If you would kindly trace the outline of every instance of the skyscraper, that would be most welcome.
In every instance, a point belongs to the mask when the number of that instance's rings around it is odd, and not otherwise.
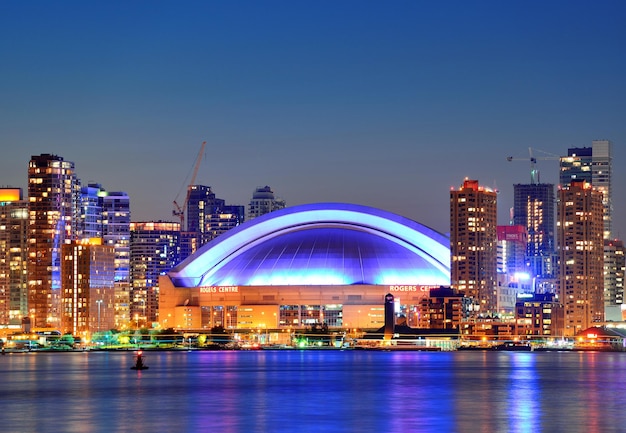
[[[60,324],[60,301],[62,245],[74,239],[79,217],[78,199],[79,193],[79,182],[75,174],[74,163],[55,155],[44,154],[30,158],[28,174],[29,215],[28,244],[28,307],[32,325],[36,327],[49,327],[58,328]]]
[[[200,185],[191,185],[187,205],[187,231],[198,233],[202,236],[200,246],[207,242],[211,237],[207,235],[208,229],[208,225],[211,215],[215,214],[225,205],[225,201],[216,197],[210,186]]]
[[[0,188],[0,327],[18,327],[21,323],[21,319],[28,316],[27,299],[28,301],[27,257],[28,202],[23,200],[21,188]]]
[[[623,240],[608,240],[604,239],[604,298],[605,306],[621,306],[624,302],[624,276],[626,263],[625,262],[625,252]]]
[[[272,212],[272,211],[285,208],[286,204],[284,200],[275,197],[274,193],[268,185],[264,187],[259,187],[254,191],[253,196],[249,204],[248,215],[248,221],[262,215]]]
[[[555,237],[554,232],[555,228],[554,211],[555,206],[554,185],[550,184],[514,184],[514,207],[513,224],[524,226],[527,232],[526,256],[527,270],[532,278],[552,278],[556,276],[555,243]]]
[[[103,202],[101,194],[104,190],[100,184],[92,183],[80,188],[80,223],[77,229],[77,237],[80,239],[102,238],[103,223],[102,219],[103,207]]]
[[[187,201],[187,231],[181,235],[181,260],[183,260],[209,241],[242,223],[244,219],[244,207],[235,205],[226,205],[224,200],[216,197],[210,186],[198,185],[191,185],[189,188],[189,197]]]
[[[564,305],[565,326],[564,336],[572,336],[596,323],[604,320],[603,243],[603,215],[602,194],[585,181],[575,180],[567,187],[561,187],[558,194],[557,209],[557,224],[558,246],[560,268],[558,286],[559,301]]]
[[[114,302],[115,320],[115,327],[119,329],[129,324],[130,318],[129,306],[130,298],[130,222],[131,218],[130,207],[130,198],[126,192],[102,192],[102,208],[103,236],[105,245],[114,247],[115,257],[115,298]]]
[[[560,158],[560,182],[561,186],[565,187],[570,185],[572,181],[583,180],[589,183],[603,194],[603,206],[604,210],[603,221],[604,226],[603,235],[604,239],[611,239],[612,235],[612,211],[613,207],[612,200],[612,143],[607,140],[593,140],[591,149],[587,147],[581,148],[568,148],[568,155]]]
[[[176,222],[131,222],[130,265],[131,285],[130,308],[130,319],[136,327],[149,325],[158,320],[158,312],[159,276],[173,268],[180,260],[180,223]]]
[[[61,332],[87,337],[96,332],[108,330],[114,328],[114,292],[115,258],[114,246],[102,245],[102,238],[93,238],[69,242],[62,246],[63,258],[62,274],[61,319]]]
[[[472,298],[474,302],[473,317],[478,317],[490,315],[497,312],[497,197],[495,192],[479,185],[478,180],[466,180],[458,190],[450,190],[450,239],[451,261],[451,285],[467,297]]]

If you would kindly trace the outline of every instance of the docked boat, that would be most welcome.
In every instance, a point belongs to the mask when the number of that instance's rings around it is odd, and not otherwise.
[[[532,351],[532,347],[529,343],[513,342],[507,342],[500,345],[494,346],[494,349],[500,351]]]

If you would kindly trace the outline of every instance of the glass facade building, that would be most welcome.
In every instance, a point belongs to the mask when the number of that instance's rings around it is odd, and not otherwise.
[[[56,328],[60,327],[60,298],[62,254],[61,249],[64,244],[76,239],[76,228],[79,224],[79,183],[75,173],[74,163],[55,155],[44,154],[30,158],[28,173],[29,226],[28,231],[28,302],[29,314],[32,326],[44,328],[49,327]]]
[[[150,326],[158,320],[159,276],[169,271],[180,261],[179,243],[180,235],[180,223],[176,222],[130,222],[130,279],[131,283],[130,302],[130,321],[135,327]]]

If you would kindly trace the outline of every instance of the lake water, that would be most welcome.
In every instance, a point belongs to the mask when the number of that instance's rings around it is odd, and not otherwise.
[[[431,432],[626,432],[626,353],[527,352],[391,352],[311,350],[280,351],[164,352],[147,352],[145,360],[150,369],[138,372],[129,369],[133,362],[133,352],[39,353],[0,356],[0,432],[151,432]]]

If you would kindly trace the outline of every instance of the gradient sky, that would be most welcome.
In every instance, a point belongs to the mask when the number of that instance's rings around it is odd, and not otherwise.
[[[350,1],[61,1],[5,1],[0,3],[0,184],[25,187],[30,155],[52,152],[74,162],[82,183],[97,182],[110,191],[129,192],[133,220],[172,219],[172,199],[181,202],[203,140],[208,143],[196,183],[211,185],[216,195],[231,204],[247,205],[256,186],[268,185],[290,205],[328,201],[363,204],[395,212],[443,232],[449,232],[449,188],[458,187],[466,176],[499,190],[499,221],[505,225],[513,199],[513,183],[529,183],[528,147],[533,147],[537,156],[566,154],[567,148],[590,146],[593,139],[610,139],[614,146],[615,236],[626,237],[626,1]],[[543,182],[558,182],[558,160],[538,161]],[[506,156],[520,157],[521,161],[506,162]]]

